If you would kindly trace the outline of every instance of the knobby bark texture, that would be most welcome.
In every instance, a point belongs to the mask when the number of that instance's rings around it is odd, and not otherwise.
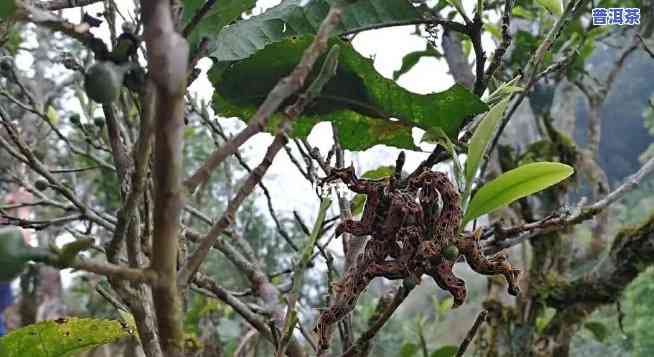
[[[141,4],[144,23],[144,34],[147,50],[149,75],[154,84],[156,96],[155,119],[154,169],[153,174],[155,185],[154,210],[154,224],[151,267],[158,275],[156,282],[152,287],[152,293],[157,320],[160,344],[164,355],[172,357],[183,356],[183,345],[184,337],[181,322],[181,306],[177,284],[177,263],[178,239],[180,228],[180,216],[183,206],[184,194],[182,182],[182,159],[184,119],[184,96],[186,89],[186,77],[188,65],[189,49],[186,40],[176,31],[169,0],[143,0]]]

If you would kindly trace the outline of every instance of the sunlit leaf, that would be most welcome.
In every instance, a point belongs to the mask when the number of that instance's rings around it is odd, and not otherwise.
[[[384,178],[392,176],[394,174],[395,168],[394,166],[381,166],[376,169],[370,170],[364,173],[361,177],[365,178],[366,179],[375,180]]]
[[[392,176],[394,174],[395,166],[382,166],[375,169],[371,170],[364,173],[361,177],[367,179],[374,180],[381,179]],[[366,200],[366,196],[363,194],[357,194],[352,200],[350,204],[352,215],[358,215],[362,213]]]
[[[306,137],[317,122],[330,121],[337,127],[343,148],[351,150],[364,150],[378,144],[383,144],[400,148],[415,149],[411,129],[416,126],[425,130],[440,128],[450,137],[456,137],[464,118],[486,111],[487,105],[461,85],[455,85],[443,92],[425,95],[411,93],[375,71],[372,61],[361,56],[347,43],[334,39],[331,44],[341,44],[338,72],[326,85],[317,100],[308,107],[296,123],[292,134],[297,137]],[[239,117],[246,120],[251,117],[278,81],[290,73],[300,60],[303,52],[312,41],[312,37],[303,37],[272,44],[248,59],[233,63],[223,68],[214,68],[209,75],[211,82],[215,85],[214,108],[217,114],[228,117]],[[282,116],[278,114],[271,119],[271,130],[281,120]],[[317,71],[314,71],[306,83],[311,83]],[[291,98],[282,108],[295,99]],[[320,67],[322,59],[316,66]]]
[[[539,162],[525,165],[509,171],[483,186],[479,190],[471,200],[464,218],[464,224],[472,220],[495,210],[506,206],[519,199],[540,191],[557,183],[572,175],[575,170],[571,167],[564,164],[553,162]]]
[[[561,0],[536,0],[537,3],[542,6],[546,9],[552,14],[557,16],[561,16],[562,12],[562,7]]]
[[[119,321],[93,319],[71,318],[63,318],[55,321],[43,321],[11,332],[0,339],[0,355],[4,357],[63,357],[74,356],[80,352],[106,344],[114,342],[131,335],[130,331],[122,326]]]
[[[525,18],[523,19],[533,20],[534,18],[534,14],[533,14],[522,7],[518,6],[515,6],[512,11],[512,14],[516,17]]]
[[[499,123],[503,117],[511,97],[507,97],[496,105],[491,108],[481,121],[469,142],[468,155],[465,165],[465,176],[468,187],[474,178],[479,167],[482,161],[488,145],[497,129]]]
[[[453,299],[450,297],[448,297],[443,299],[438,303],[437,308],[438,316],[442,317],[446,315],[448,311],[450,311],[452,307],[453,303]]]

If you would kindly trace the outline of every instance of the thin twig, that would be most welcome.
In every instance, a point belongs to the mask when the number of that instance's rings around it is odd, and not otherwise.
[[[531,88],[535,83],[535,79],[540,71],[539,70],[545,56],[559,36],[562,31],[575,15],[578,10],[586,5],[591,0],[579,0],[577,1],[570,1],[563,12],[540,45],[527,63],[525,71],[527,75],[523,77],[522,84],[524,88],[513,103],[511,108],[502,120],[498,130],[494,136],[490,146],[488,152],[492,152],[497,145],[500,137],[504,130],[522,102],[527,96]],[[485,160],[480,172],[480,177],[483,177],[489,161]]]
[[[502,228],[495,234],[500,234],[503,239],[497,239],[485,242],[483,250],[487,253],[491,253],[512,247],[534,236],[553,231],[559,230],[572,225],[578,224],[595,216],[636,188],[643,180],[654,172],[654,157],[648,160],[637,172],[630,177],[621,185],[602,199],[592,204],[578,208],[576,212],[570,215],[565,215],[551,216],[536,222],[529,223],[507,228]],[[504,239],[504,238],[518,235],[524,232],[530,232],[512,239]]]
[[[412,289],[412,287],[404,285],[399,288],[390,304],[386,308],[382,314],[378,318],[354,343],[347,351],[343,353],[342,357],[353,357],[362,351],[366,349],[369,343],[390,318],[396,310],[407,297]]]
[[[210,249],[215,243],[219,236],[230,226],[234,223],[236,212],[242,203],[258,183],[271,165],[274,158],[286,142],[286,136],[283,130],[275,136],[272,144],[269,147],[262,161],[253,171],[248,177],[246,181],[241,187],[238,192],[229,202],[227,208],[221,217],[206,236],[202,239],[199,247],[193,252],[179,272],[178,279],[178,285],[182,286],[186,286],[206,257]]]
[[[652,59],[654,59],[654,51],[651,50],[647,45],[642,37],[638,32],[636,35],[636,36],[639,40],[643,48]]]
[[[501,65],[502,59],[506,51],[509,47],[511,45],[512,39],[510,32],[511,19],[511,15],[514,3],[515,0],[505,0],[505,5],[502,20],[502,40],[500,44],[493,54],[493,57],[489,66],[486,70],[484,77],[483,88],[487,88],[490,80]]]
[[[203,6],[196,12],[189,23],[185,27],[182,32],[183,37],[188,37],[193,30],[200,22],[207,13],[209,12],[216,2],[216,0],[207,0]]]
[[[322,199],[319,211],[311,234],[302,252],[299,262],[295,268],[292,281],[292,288],[288,296],[288,301],[287,314],[285,320],[285,324],[278,348],[276,354],[277,357],[282,357],[286,350],[287,344],[298,321],[295,306],[300,297],[300,290],[303,285],[305,271],[311,259],[314,248],[317,244],[327,211],[331,204],[331,199],[327,198]]]
[[[218,165],[227,157],[235,153],[241,145],[254,135],[265,129],[271,116],[275,113],[284,101],[304,86],[305,81],[317,61],[327,48],[327,43],[330,35],[340,22],[343,11],[341,7],[334,6],[323,21],[313,43],[306,49],[300,62],[295,68],[291,74],[279,81],[249,121],[249,125],[233,138],[211,154],[209,158],[198,170],[185,180],[186,189],[192,193],[202,182],[206,181]]]
[[[484,310],[479,313],[472,327],[468,332],[465,338],[461,344],[457,352],[456,357],[462,357],[475,336],[479,328],[483,322],[485,322],[488,314],[488,310]]]

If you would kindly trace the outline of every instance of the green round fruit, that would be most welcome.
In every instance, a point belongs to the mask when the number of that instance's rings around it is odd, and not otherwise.
[[[451,244],[452,245],[449,245],[444,249],[442,254],[446,259],[451,260],[457,259],[459,255],[459,251],[458,249],[455,245]]]
[[[121,68],[110,62],[97,62],[86,70],[84,81],[84,88],[88,97],[97,102],[103,104],[108,104],[113,102],[119,97],[124,75],[124,70]]]
[[[79,125],[80,123],[80,116],[77,114],[72,114],[69,119],[72,124]]]
[[[42,179],[39,179],[35,181],[34,186],[37,190],[42,191],[46,190],[49,186],[49,185],[47,181]]]
[[[105,121],[103,117],[95,117],[93,121],[95,125],[99,128],[103,128],[105,124]]]

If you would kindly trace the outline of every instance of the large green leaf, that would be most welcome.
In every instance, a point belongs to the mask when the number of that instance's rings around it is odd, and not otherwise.
[[[210,46],[215,49],[210,55],[220,61],[240,60],[248,57],[272,43],[284,40],[290,37],[316,34],[321,22],[327,14],[331,3],[338,0],[284,0],[281,4],[270,9],[258,16],[237,22],[221,31]],[[387,0],[359,0],[347,7],[340,23],[335,32],[339,34],[350,32],[354,32],[386,25],[407,23],[420,19],[418,11],[413,7],[409,1]]]
[[[80,352],[99,346],[117,341],[132,334],[128,329],[123,327],[119,321],[73,318],[63,318],[55,321],[44,321],[13,331],[0,339],[0,357],[60,357],[73,356]]]
[[[341,142],[347,150],[364,150],[378,144],[410,149],[415,149],[411,132],[412,126],[429,130],[439,127],[450,137],[455,138],[464,118],[486,111],[487,105],[462,86],[456,84],[444,92],[426,95],[414,94],[404,89],[391,80],[385,78],[375,71],[372,61],[358,54],[349,44],[333,38],[331,45],[340,44],[341,48],[337,73],[324,88],[317,100],[307,108],[294,127],[294,136],[306,137],[317,122],[330,121],[338,128]],[[215,88],[213,105],[216,113],[223,116],[249,119],[279,80],[290,73],[300,60],[303,52],[313,40],[308,36],[275,43],[247,59],[229,64],[225,67],[215,66],[208,75]],[[279,114],[272,119],[273,125],[282,118]],[[311,83],[317,71],[306,82]],[[317,63],[316,68],[320,68],[321,63]]]
[[[196,48],[201,39],[205,38],[209,39],[207,51],[212,53],[216,48],[216,41],[212,41],[220,32],[223,28],[240,17],[245,12],[252,9],[256,4],[256,0],[221,0],[216,2],[202,20],[195,28],[188,38],[192,48]],[[184,6],[183,19],[185,24],[189,23],[193,17],[202,7],[208,0],[184,0],[183,4]]]
[[[524,165],[509,171],[483,186],[478,191],[471,201],[464,218],[464,225],[468,222],[472,220],[497,209],[508,205],[514,201],[547,188],[563,180],[573,174],[574,169],[567,165],[554,162],[541,162]]]
[[[503,117],[510,100],[510,95],[496,105],[493,106],[481,121],[470,140],[468,150],[468,154],[465,166],[465,176],[468,188],[469,187],[477,171],[485,153],[489,142],[495,132],[500,121]]]

